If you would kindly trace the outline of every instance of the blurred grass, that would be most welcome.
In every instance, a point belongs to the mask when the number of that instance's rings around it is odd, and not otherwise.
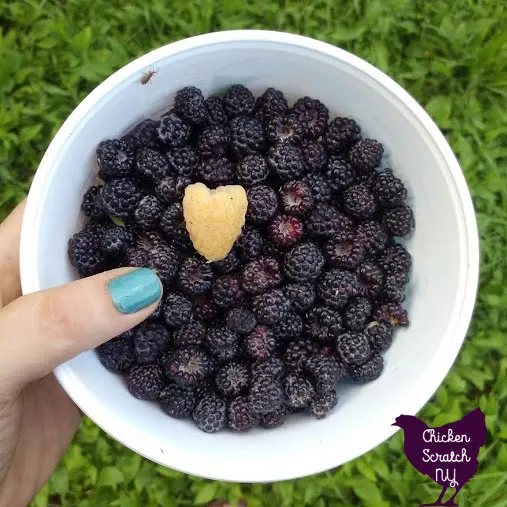
[[[112,72],[139,55],[176,39],[216,30],[254,28],[282,30],[307,35],[340,46],[373,63],[398,81],[427,108],[447,137],[459,159],[472,192],[480,227],[482,258],[480,289],[474,319],[456,365],[423,413],[428,424],[438,425],[457,418],[479,405],[487,415],[488,444],[482,451],[479,473],[458,496],[460,507],[506,506],[503,492],[507,478],[507,339],[507,117],[507,4],[498,0],[414,0],[228,0],[164,1],[78,0],[54,1],[15,0],[0,4],[0,219],[25,195],[40,158],[60,125],[82,98]],[[315,506],[360,504],[369,507],[409,506],[437,498],[440,488],[414,470],[403,455],[401,434],[361,458],[336,470],[305,479],[267,485],[230,484],[194,478],[151,464],[108,438],[90,422],[86,420],[56,473],[34,501],[33,506],[142,507],[204,505],[215,498],[227,499],[234,506],[239,498],[246,498],[249,507]]]

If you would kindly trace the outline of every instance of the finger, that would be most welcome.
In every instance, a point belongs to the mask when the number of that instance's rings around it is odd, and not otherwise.
[[[19,251],[21,224],[26,202],[24,199],[11,213],[7,218],[0,226],[0,307],[6,305],[21,295],[21,290],[19,272]]]
[[[141,322],[153,312],[162,294],[162,285],[154,272],[146,268],[139,269],[121,268],[77,281],[64,286],[23,296],[10,304],[0,312],[0,391],[20,389],[27,383],[46,375],[58,365],[80,353],[95,347]]]

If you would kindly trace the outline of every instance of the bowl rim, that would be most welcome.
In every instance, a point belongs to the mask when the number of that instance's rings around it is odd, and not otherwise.
[[[420,104],[396,82],[374,66],[354,55],[330,44],[307,37],[283,32],[256,30],[234,30],[204,34],[170,43],[141,56],[117,71],[99,85],[76,107],[63,124],[51,142],[41,161],[30,188],[22,226],[20,246],[21,285],[24,294],[41,290],[38,269],[38,245],[35,233],[39,228],[40,214],[50,182],[50,177],[61,147],[66,142],[82,119],[109,92],[134,74],[142,72],[159,60],[183,52],[205,46],[227,43],[242,42],[276,43],[300,47],[337,59],[343,62],[373,79],[398,99],[414,116],[429,136],[445,162],[456,190],[458,203],[461,209],[466,247],[467,268],[462,293],[456,300],[454,314],[459,315],[445,348],[427,369],[423,379],[404,401],[404,406],[410,408],[404,412],[414,415],[425,405],[443,381],[455,361],[464,340],[472,315],[478,286],[479,268],[479,243],[476,219],[471,196],[458,161],[440,130]],[[399,429],[389,425],[367,436],[344,455],[338,464],[333,460],[333,456],[326,456],[321,453],[318,460],[302,459],[296,467],[280,468],[276,472],[260,470],[254,472],[236,466],[228,467],[226,474],[200,464],[179,454],[174,456],[160,454],[159,449],[132,437],[114,422],[64,363],[55,369],[54,374],[66,392],[85,414],[111,436],[133,451],[155,462],[182,472],[216,480],[244,482],[267,482],[299,478],[325,471],[357,458],[387,440]]]

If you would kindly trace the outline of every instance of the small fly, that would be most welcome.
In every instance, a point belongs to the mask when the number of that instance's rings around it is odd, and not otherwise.
[[[141,85],[145,85],[151,82],[151,80],[157,73],[158,72],[154,70],[150,70],[149,72],[144,73],[140,81]]]

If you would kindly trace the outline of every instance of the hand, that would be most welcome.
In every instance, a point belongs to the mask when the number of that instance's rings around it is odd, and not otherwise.
[[[59,385],[51,372],[55,367],[82,352],[95,347],[141,322],[155,309],[162,293],[161,284],[153,271],[122,268],[77,281],[67,285],[21,297],[19,273],[19,243],[21,222],[24,206],[22,202],[0,227],[0,507],[25,507],[48,479],[75,433],[79,424],[80,412]]]

